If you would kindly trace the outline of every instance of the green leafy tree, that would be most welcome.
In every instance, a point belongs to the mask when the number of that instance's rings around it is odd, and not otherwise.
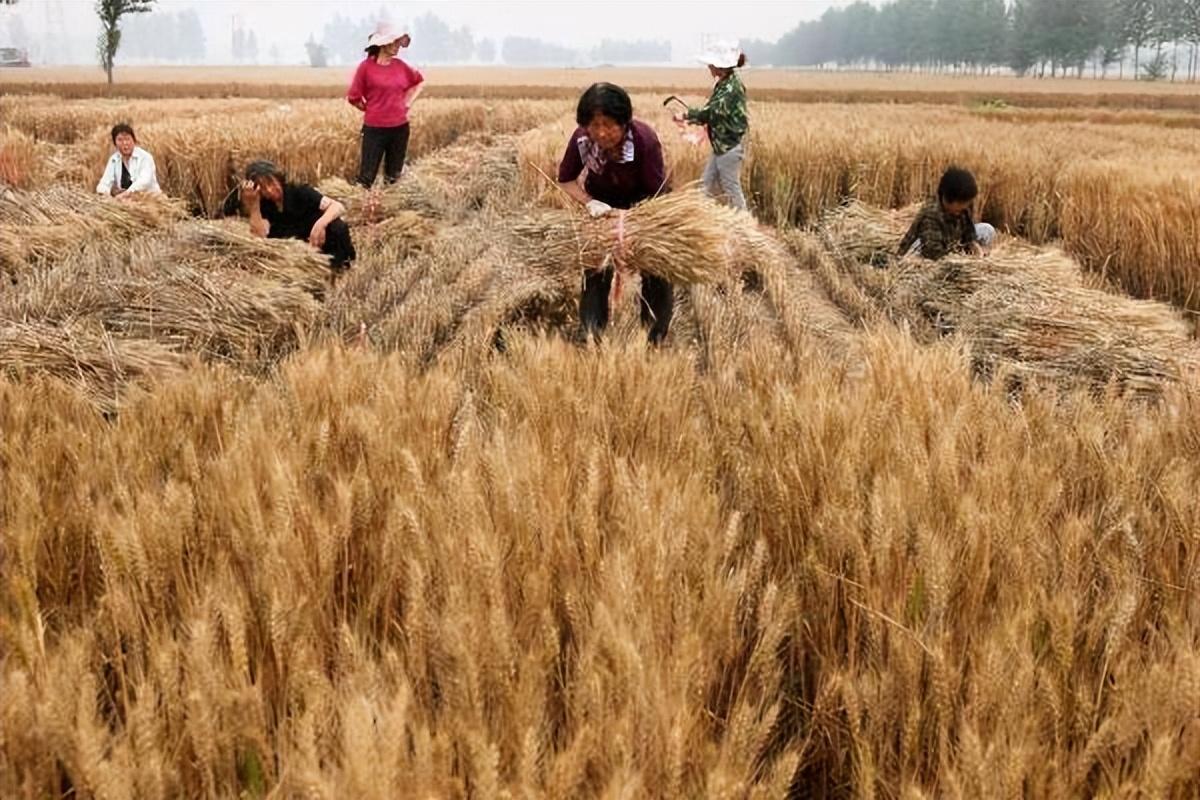
[[[128,14],[149,12],[156,0],[96,0],[95,9],[101,23],[101,30],[98,41],[98,54],[101,66],[106,72],[108,85],[113,84],[113,68],[116,55],[120,45],[121,37],[120,23],[122,18]]]
[[[1155,5],[1154,0],[1124,0],[1121,17],[1121,21],[1124,31],[1126,40],[1134,49],[1134,75],[1140,74],[1140,49],[1150,42],[1154,34],[1155,26]]]

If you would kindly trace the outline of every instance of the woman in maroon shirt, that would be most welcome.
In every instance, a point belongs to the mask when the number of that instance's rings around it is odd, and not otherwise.
[[[382,22],[368,39],[367,56],[359,65],[347,93],[347,102],[364,112],[360,168],[357,182],[368,189],[374,182],[381,160],[384,164],[384,175],[386,183],[394,183],[400,175],[404,164],[409,137],[408,111],[421,92],[424,78],[419,72],[397,57],[399,49],[410,45],[410,35]]]
[[[559,167],[558,182],[567,194],[585,207],[592,216],[603,216],[615,210],[624,210],[669,190],[661,144],[653,128],[645,122],[634,119],[629,95],[620,87],[607,83],[597,83],[588,88],[579,100],[576,118],[578,127],[571,136]],[[598,337],[609,320],[609,293],[615,272],[612,265],[603,270],[586,270],[580,302],[580,316],[584,334]],[[667,335],[673,312],[673,289],[668,281],[643,272],[641,296],[641,319],[649,328],[649,341],[658,345]],[[582,183],[579,179],[587,171]]]

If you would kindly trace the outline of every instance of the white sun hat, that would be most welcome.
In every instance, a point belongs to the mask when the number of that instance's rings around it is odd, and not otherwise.
[[[742,53],[738,45],[733,42],[715,42],[706,51],[696,57],[699,62],[724,69],[737,67]]]
[[[387,22],[380,22],[373,33],[371,33],[368,39],[368,47],[385,46],[394,42],[409,34],[405,26],[396,26]]]

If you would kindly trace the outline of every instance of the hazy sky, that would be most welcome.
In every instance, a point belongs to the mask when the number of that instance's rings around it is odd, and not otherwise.
[[[228,55],[234,18],[245,28],[255,30],[262,53],[277,43],[289,61],[302,58],[301,43],[312,33],[319,39],[324,24],[337,13],[355,18],[373,16],[384,7],[393,20],[410,20],[429,10],[455,27],[468,25],[477,38],[526,35],[572,46],[588,46],[604,38],[671,40],[675,60],[684,61],[698,48],[703,36],[774,39],[802,20],[816,18],[832,5],[843,5],[846,0],[607,0],[595,3],[568,0],[426,0],[422,2],[383,2],[372,0],[159,0],[158,8],[173,12],[195,7],[205,27],[209,60],[220,60]],[[91,40],[95,38],[96,24],[92,0],[23,0],[14,8],[0,8],[0,41],[5,37],[7,20],[18,15],[35,41],[64,21],[73,41]]]

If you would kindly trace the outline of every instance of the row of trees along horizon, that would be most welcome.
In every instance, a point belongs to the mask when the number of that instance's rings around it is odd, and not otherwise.
[[[910,70],[976,74],[1003,71],[1035,76],[1107,76],[1196,81],[1200,74],[1200,0],[890,0],[878,5],[861,1],[827,10],[818,20],[802,22],[776,40],[742,40],[750,63],[760,66]],[[502,63],[514,66],[571,66],[612,63],[670,63],[672,46],[665,40],[605,40],[591,49],[577,49],[531,37],[477,38],[467,26],[454,28],[433,13],[425,13],[411,22],[412,45],[404,57],[417,63]],[[193,63],[206,61],[206,39],[196,11],[155,12],[155,0],[94,0],[101,27],[98,48],[100,65],[110,73],[118,48],[128,59]],[[311,66],[353,64],[362,58],[365,39],[387,12],[382,6],[376,15],[355,19],[338,14],[303,43]],[[256,32],[239,28],[232,31],[231,55],[236,63],[283,63],[278,41],[261,50]],[[5,44],[21,47],[27,36],[17,17],[11,18]],[[14,5],[23,0],[0,0],[0,5]]]

